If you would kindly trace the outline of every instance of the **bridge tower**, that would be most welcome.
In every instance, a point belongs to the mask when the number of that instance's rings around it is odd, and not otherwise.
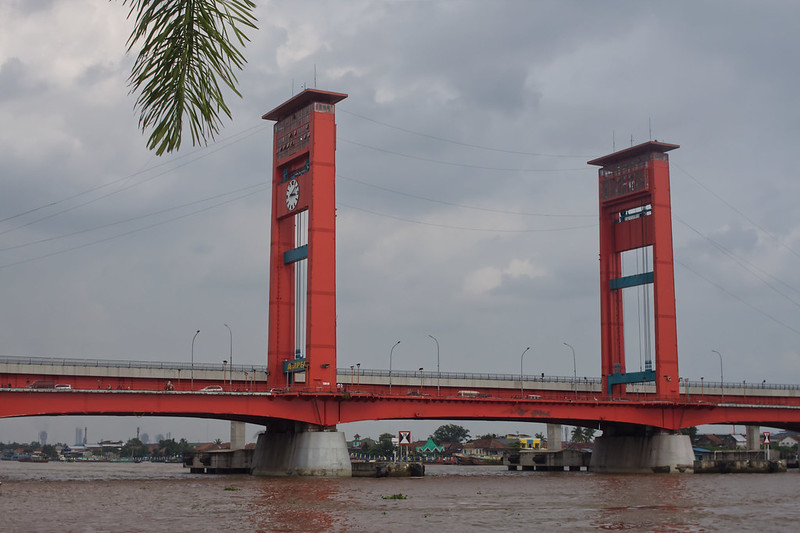
[[[262,119],[274,121],[273,148],[268,353],[268,383],[270,387],[280,388],[289,386],[318,391],[334,391],[336,386],[336,305],[335,252],[335,154],[336,142],[335,105],[348,95],[312,89],[306,89],[264,115]],[[305,376],[305,384],[295,384],[294,376],[302,372]]]
[[[677,339],[669,171],[668,152],[680,146],[655,141],[651,141],[587,162],[599,166],[599,224],[601,301],[601,370],[603,393],[609,397],[622,396],[628,383],[655,382],[657,396],[662,399],[678,399],[679,393]],[[653,330],[652,348],[645,341],[645,366],[638,371],[627,372],[626,365],[623,296],[623,289],[640,286],[647,288],[643,295],[645,303],[652,297],[652,310],[646,307],[643,328],[646,339]],[[625,252],[639,253],[638,272],[626,275],[623,271],[623,256]],[[655,368],[650,357],[651,352],[655,358]]]

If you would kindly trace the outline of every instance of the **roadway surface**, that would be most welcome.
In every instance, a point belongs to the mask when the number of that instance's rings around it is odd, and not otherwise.
[[[626,393],[617,398],[603,398],[598,378],[529,375],[402,371],[359,369],[338,369],[335,391],[305,391],[301,373],[293,386],[267,389],[265,367],[237,365],[232,368],[218,364],[124,361],[0,356],[0,417],[56,415],[141,415],[213,418],[266,424],[275,419],[294,420],[325,426],[354,421],[386,419],[505,420],[550,422],[588,426],[609,423],[642,424],[671,429],[714,423],[760,425],[800,430],[800,386],[760,383],[727,383],[681,380],[681,396],[675,401],[659,401],[652,385],[628,384]]]

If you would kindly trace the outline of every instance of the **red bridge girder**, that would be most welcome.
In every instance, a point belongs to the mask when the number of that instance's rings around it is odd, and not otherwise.
[[[592,400],[571,400],[413,397],[364,394],[310,393],[255,394],[245,393],[209,393],[101,390],[84,391],[30,390],[0,390],[0,417],[77,415],[148,416],[167,416],[235,420],[264,425],[275,419],[291,420],[326,426],[357,421],[391,419],[489,420],[562,423],[573,425],[594,426],[610,423],[638,424],[673,430],[705,424],[744,424],[793,429],[800,428],[800,405],[781,406],[750,403],[728,403],[719,405],[703,401],[678,402]]]

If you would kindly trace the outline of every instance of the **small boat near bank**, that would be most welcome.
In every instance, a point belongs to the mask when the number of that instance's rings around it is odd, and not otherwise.
[[[503,465],[503,454],[491,455],[473,455],[460,453],[456,453],[452,455],[455,459],[457,464],[462,465]]]
[[[16,461],[20,462],[45,463],[49,462],[49,457],[41,453],[34,452],[32,454],[19,457]]]

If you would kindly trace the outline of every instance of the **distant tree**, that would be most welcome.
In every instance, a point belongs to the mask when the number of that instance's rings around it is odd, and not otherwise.
[[[221,446],[223,443],[221,439],[219,438],[218,438],[214,440],[214,444]]]
[[[451,424],[447,424],[439,427],[431,436],[436,443],[439,444],[446,442],[463,442],[470,438],[470,431],[459,425]]]
[[[545,439],[545,435],[541,432],[537,432],[534,437],[537,439],[541,440],[539,441],[544,441]]]
[[[132,438],[125,443],[122,447],[120,451],[120,457],[141,457],[147,454],[148,452],[147,448],[141,440],[137,438]]]
[[[177,442],[173,439],[164,439],[160,440],[158,449],[155,453],[156,456],[163,457],[170,457],[182,454],[186,452],[195,449],[183,438]]]
[[[42,453],[51,459],[57,459],[58,457],[58,453],[55,446],[50,444],[46,444],[42,446]]]
[[[696,441],[698,432],[697,427],[693,426],[694,427],[683,428],[681,431],[682,434],[690,436],[690,439],[693,444]]]
[[[516,453],[520,451],[522,448],[522,443],[519,439],[515,439],[514,441],[510,443],[508,447],[508,451],[512,453]]]
[[[592,442],[596,430],[592,428],[585,428],[577,426],[573,428],[571,435],[571,442]]]
[[[366,453],[371,455],[386,456],[392,455],[395,448],[392,442],[393,435],[389,433],[384,433],[379,436],[378,442],[367,449]]]
[[[497,434],[493,433],[486,433],[488,434],[481,435],[475,438],[480,439],[496,439],[498,438]]]

